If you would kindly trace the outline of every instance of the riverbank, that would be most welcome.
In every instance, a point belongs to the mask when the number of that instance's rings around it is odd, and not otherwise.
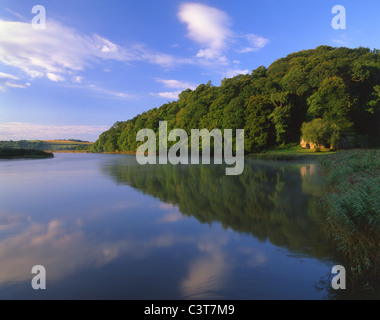
[[[320,158],[320,157],[333,155],[336,152],[329,149],[323,149],[319,152],[309,149],[305,149],[297,145],[289,146],[283,148],[279,148],[262,152],[263,153],[250,154],[245,157],[250,159],[265,160],[315,160]]]
[[[0,159],[20,159],[24,158],[29,159],[38,159],[53,158],[54,154],[50,152],[40,151],[42,150],[22,149],[0,149]]]
[[[86,150],[52,150],[54,151],[45,150],[45,152],[63,153],[92,153]]]
[[[337,247],[347,261],[347,270],[352,285],[358,289],[367,289],[380,295],[380,174],[380,150],[351,150],[339,152],[329,157],[323,157],[319,159],[325,176],[329,191],[321,201],[322,206],[326,212],[328,225],[330,230],[331,236]]]
[[[318,157],[334,154],[335,152],[328,149],[323,149],[319,152],[314,151],[316,150],[305,149],[297,145],[293,145],[282,148],[279,148],[258,153],[254,153],[245,155],[246,159],[269,160],[289,160],[310,159],[314,160],[320,158]],[[136,155],[136,152],[121,151],[105,152],[95,152],[87,150],[80,151],[54,151],[60,153],[90,153],[113,154]]]

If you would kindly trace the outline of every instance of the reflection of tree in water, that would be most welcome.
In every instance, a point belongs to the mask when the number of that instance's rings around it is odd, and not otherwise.
[[[325,194],[317,165],[313,163],[300,165],[295,162],[276,162],[246,161],[244,173],[240,176],[226,176],[223,166],[201,165],[153,165],[143,166],[135,165],[125,159],[121,159],[103,166],[103,170],[119,183],[126,184],[163,201],[177,205],[183,214],[194,217],[202,223],[220,222],[225,229],[230,228],[235,231],[250,234],[262,241],[268,240],[273,244],[280,247],[285,247],[297,255],[308,256],[329,261],[338,261],[349,268],[350,262],[345,261],[337,251],[326,224],[326,218],[317,201]],[[326,297],[330,299],[340,299],[368,297],[367,293],[346,291],[334,291],[331,287],[331,274],[326,274],[315,287],[326,291]],[[350,283],[350,278],[347,282],[349,289]]]
[[[244,174],[240,176],[225,176],[225,169],[221,166],[203,165],[181,165],[177,166],[167,165],[142,166],[127,164],[122,159],[102,168],[118,182],[127,184],[163,201],[177,205],[183,214],[194,217],[202,223],[220,222],[224,228],[230,228],[236,231],[250,234],[262,241],[268,240],[274,245],[286,247],[295,252],[306,254],[319,258],[328,258],[332,256],[332,250],[324,231],[324,218],[317,204],[318,197],[321,193],[321,186],[315,165],[301,165],[294,163],[285,163],[250,161],[246,162]]]

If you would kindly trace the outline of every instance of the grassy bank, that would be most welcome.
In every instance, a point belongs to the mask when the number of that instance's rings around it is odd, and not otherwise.
[[[288,160],[311,159],[317,159],[322,156],[331,155],[335,153],[328,149],[323,149],[319,152],[314,151],[316,150],[305,149],[298,145],[291,145],[284,147],[266,151],[261,153],[253,154],[249,154],[246,158],[265,160]]]
[[[323,198],[322,205],[326,211],[328,224],[330,229],[332,238],[335,242],[338,249],[347,261],[346,269],[350,276],[351,285],[358,289],[368,289],[379,294],[380,290],[380,150],[352,150],[340,152],[328,157],[320,158],[320,162],[326,175],[326,180],[329,187],[329,193]]]
[[[35,159],[52,158],[54,157],[53,153],[41,151],[42,150],[33,150],[27,149],[29,150],[23,149],[0,149],[0,159],[9,159],[28,158]]]

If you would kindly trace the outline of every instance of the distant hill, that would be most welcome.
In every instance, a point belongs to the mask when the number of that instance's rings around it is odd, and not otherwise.
[[[39,141],[41,140],[31,141],[22,140],[20,141],[0,141],[0,149],[15,149],[19,148],[26,149],[42,150],[47,151],[67,151],[82,150],[86,150],[90,148],[93,143],[79,140],[51,140]]]
[[[343,137],[361,137],[357,139],[344,139],[352,142],[352,147],[365,141],[365,146],[379,146],[380,139],[380,51],[363,48],[352,49],[321,46],[315,49],[296,52],[274,62],[268,68],[261,66],[250,74],[224,79],[218,88],[210,83],[200,85],[194,90],[187,89],[179,95],[178,101],[169,102],[126,121],[118,121],[107,131],[103,133],[90,149],[95,152],[136,151],[141,142],[136,142],[136,135],[139,130],[146,128],[158,131],[159,121],[167,120],[169,132],[175,128],[185,129],[190,137],[190,129],[245,129],[245,149],[246,153],[257,152],[295,142],[299,143],[302,135],[301,128],[308,137],[316,136],[318,144],[338,146]]]

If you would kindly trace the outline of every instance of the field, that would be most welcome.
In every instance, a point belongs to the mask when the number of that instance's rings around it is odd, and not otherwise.
[[[42,141],[38,140],[29,141],[24,140],[20,141],[0,141],[0,149],[24,149],[28,150],[32,149],[34,150],[49,151],[59,152],[62,151],[86,151],[92,144],[91,142],[87,142],[76,140],[46,140]]]
[[[90,142],[81,142],[65,140],[46,140],[42,141],[42,146],[43,150],[48,151],[74,151],[78,149],[78,147],[81,149],[85,149],[85,148],[90,146],[93,144]]]

